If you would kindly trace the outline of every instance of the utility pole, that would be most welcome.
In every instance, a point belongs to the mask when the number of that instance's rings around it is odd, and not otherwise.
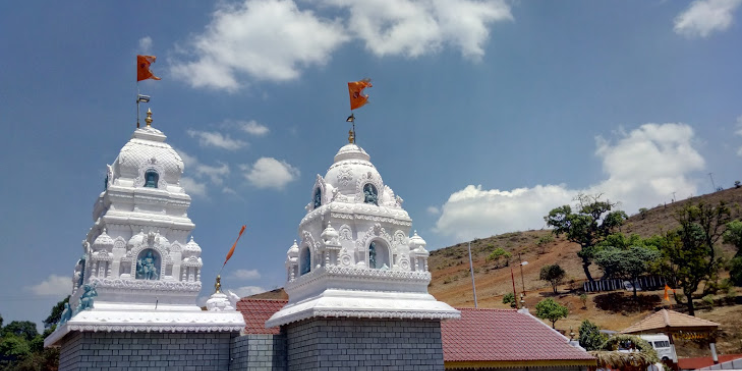
[[[474,299],[475,309],[478,307],[476,291],[474,274],[473,269],[473,265],[471,251],[471,243],[470,241],[468,245],[468,249],[470,264],[470,268],[472,283],[473,293]]]
[[[712,174],[711,172],[707,174],[709,175],[712,185],[714,193],[715,192],[717,188],[716,189],[715,183],[713,177],[713,172]]]
[[[676,192],[674,191],[673,190],[672,195],[673,193],[672,202],[675,202],[675,196]]]
[[[523,268],[522,268],[524,264],[521,259],[521,255],[519,252],[518,254],[520,269],[522,285],[522,295],[525,295],[525,288],[523,272]],[[527,262],[526,263],[527,265]]]

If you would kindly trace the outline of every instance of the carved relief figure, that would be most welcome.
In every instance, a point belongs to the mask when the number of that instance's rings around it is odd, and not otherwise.
[[[70,319],[72,315],[72,311],[71,310],[68,302],[64,302],[64,309],[61,315],[60,314],[59,326],[63,325],[65,323]]]
[[[81,296],[78,307],[76,313],[78,313],[84,310],[90,309],[94,308],[94,298],[98,295],[96,290],[94,286],[90,285],[85,285],[84,288],[85,292]]]
[[[157,280],[159,276],[157,266],[157,259],[151,250],[146,250],[145,255],[137,260],[136,273],[136,279]]]
[[[372,242],[369,247],[369,267],[375,269],[376,267],[376,246],[375,242]]]
[[[369,184],[364,185],[363,191],[364,195],[364,203],[368,203],[373,204],[378,206],[378,192],[376,188],[373,184],[367,183]]]

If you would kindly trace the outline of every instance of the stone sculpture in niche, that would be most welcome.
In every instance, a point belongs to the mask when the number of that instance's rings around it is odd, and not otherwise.
[[[70,307],[68,302],[64,302],[64,309],[61,315],[60,314],[59,326],[60,326],[67,322],[72,316],[72,311]]]
[[[375,186],[374,185],[369,183],[365,185],[363,189],[364,195],[364,203],[368,203],[373,204],[378,206],[378,192]]]
[[[137,279],[153,280],[157,280],[159,276],[157,266],[157,257],[153,254],[152,250],[147,250],[143,251],[144,256],[137,260],[136,275]]]
[[[78,307],[75,313],[78,313],[84,310],[91,309],[94,307],[94,298],[98,295],[96,290],[93,285],[86,284],[84,287],[85,292],[81,296]]]
[[[369,267],[372,268],[376,268],[376,247],[375,242],[372,242],[369,247]]]

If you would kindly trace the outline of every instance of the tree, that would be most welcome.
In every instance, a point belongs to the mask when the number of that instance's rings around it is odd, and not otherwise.
[[[1,314],[0,315],[0,329],[2,328],[3,322],[3,318]]]
[[[2,339],[0,339],[0,365],[11,365],[27,357],[30,353],[30,348],[27,340],[22,337],[14,335],[13,333],[4,333]]]
[[[648,209],[646,208],[640,208],[639,211],[642,220],[644,220],[645,219],[648,213]]]
[[[688,311],[690,315],[695,315],[693,300],[692,296],[703,282],[716,281],[721,259],[716,256],[715,244],[723,234],[725,225],[729,220],[730,209],[721,201],[718,206],[714,206],[702,203],[695,205],[687,203],[676,212],[675,218],[680,225],[677,229],[669,232],[665,235],[660,244],[662,259],[659,268],[667,281],[682,289],[687,299]]]
[[[555,324],[558,320],[562,318],[566,318],[569,312],[567,307],[561,305],[552,299],[548,298],[539,302],[536,306],[537,312],[537,317],[548,320],[552,323],[552,326],[555,330]]]
[[[730,280],[737,286],[742,286],[742,257],[737,257],[731,260],[730,267]]]
[[[497,266],[499,267],[500,265],[500,261],[503,257],[504,258],[506,262],[506,266],[508,265],[507,263],[512,256],[512,254],[506,251],[503,248],[499,247],[493,251],[488,257],[487,259],[492,261],[493,260],[495,261]]]
[[[543,266],[540,272],[540,280],[548,281],[551,285],[555,294],[558,293],[558,286],[563,283],[566,272],[557,264],[549,265]]]
[[[515,307],[517,305],[516,302],[515,295],[512,293],[508,293],[504,295],[502,301],[503,304],[510,304],[511,307]]]
[[[29,341],[38,335],[36,324],[30,321],[13,321],[2,329],[2,333],[3,337],[7,336],[10,334],[20,337],[27,341]]]
[[[598,326],[586,319],[581,324],[579,328],[579,344],[588,351],[600,350],[607,339],[608,338],[604,334],[600,333]]]
[[[70,296],[68,296],[63,300],[58,302],[52,309],[50,314],[43,322],[45,328],[50,328],[54,325],[58,323],[60,319],[65,307],[65,303],[69,303]]]
[[[633,296],[636,301],[637,298],[637,280],[643,274],[649,271],[650,265],[660,257],[659,251],[654,247],[648,247],[642,239],[637,235],[633,234],[628,237],[621,233],[616,233],[609,236],[597,246],[601,247],[595,255],[595,261],[604,272],[604,278],[617,278],[632,282],[633,288]]]
[[[738,220],[734,220],[726,224],[726,231],[722,234],[724,243],[730,244],[734,245],[737,250],[735,256],[735,257],[742,257],[742,222]]]
[[[576,214],[568,204],[551,210],[544,218],[548,226],[553,227],[552,233],[558,236],[564,234],[568,241],[579,244],[581,248],[577,255],[582,259],[583,270],[588,281],[594,281],[589,271],[589,267],[595,252],[595,245],[622,225],[625,219],[629,219],[624,211],[611,211],[615,205],[608,202],[599,200],[600,196],[590,196],[581,194],[577,198],[578,202]]]

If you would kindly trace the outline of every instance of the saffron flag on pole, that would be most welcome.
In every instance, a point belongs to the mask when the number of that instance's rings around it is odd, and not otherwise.
[[[155,76],[150,70],[150,65],[156,61],[156,56],[141,55],[137,55],[137,81],[140,81],[148,79],[161,80],[160,78]]]
[[[669,293],[670,290],[672,290],[674,294],[675,293],[675,289],[671,289],[666,283],[664,290],[664,300],[670,302]]]
[[[228,253],[225,260],[223,267],[225,266],[228,261],[232,256],[234,252],[238,242],[241,236],[245,230],[246,226],[244,225],[243,225],[235,242]]]
[[[350,101],[350,105],[351,111],[359,108],[363,106],[367,103],[368,99],[368,95],[363,95],[363,90],[368,87],[372,87],[371,80],[369,79],[363,79],[363,80],[352,82],[348,82],[348,86]]]

